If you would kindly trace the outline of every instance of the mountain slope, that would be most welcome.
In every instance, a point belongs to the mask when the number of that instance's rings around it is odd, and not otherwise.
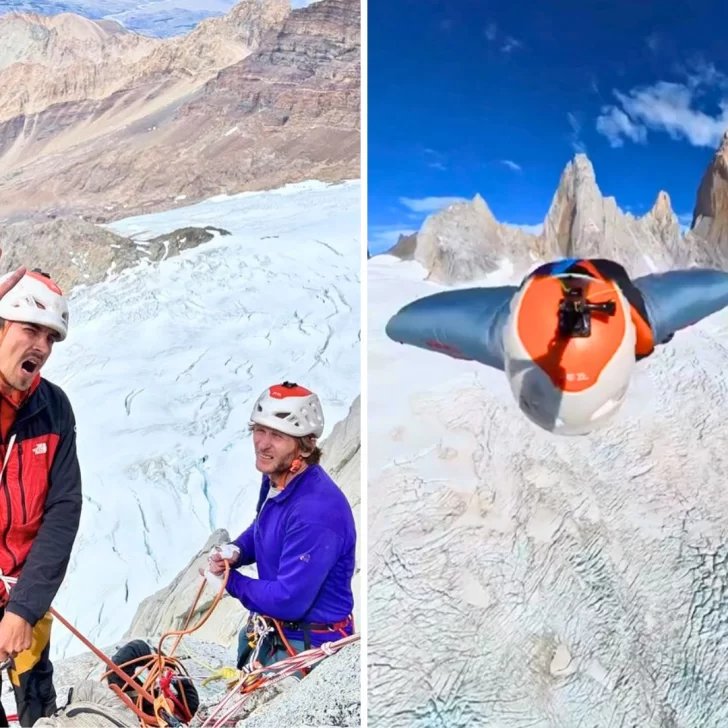
[[[120,93],[135,91],[138,99],[142,87],[149,94],[163,91],[168,103],[200,87],[220,70],[242,60],[256,50],[265,34],[282,22],[290,10],[287,0],[242,0],[225,16],[204,21],[186,36],[162,41],[131,33],[114,23],[97,22],[68,12],[53,16],[30,14],[8,14],[0,18],[0,120],[7,121],[19,116],[30,117],[47,110],[53,117],[59,114],[54,105],[65,104],[64,115],[68,116],[75,102],[98,101]],[[32,150],[26,146],[25,155]]]
[[[387,319],[409,300],[440,290],[419,264],[379,255],[368,262],[369,387],[368,416],[369,460],[368,512],[369,720],[381,728],[484,725],[511,728],[559,726],[722,728],[728,720],[728,669],[722,657],[728,645],[723,619],[728,578],[728,505],[724,413],[728,400],[728,311],[677,334],[672,342],[640,365],[623,412],[609,428],[586,438],[557,438],[538,429],[519,413],[502,374],[478,365],[395,344],[383,333]],[[510,272],[495,272],[481,284],[495,285],[515,280]]]
[[[324,402],[328,436],[335,422],[344,418],[359,390],[359,183],[331,185],[310,182],[265,193],[245,193],[231,198],[219,197],[182,210],[120,221],[110,227],[121,236],[153,236],[188,225],[221,227],[233,233],[158,263],[142,265],[99,285],[76,288],[70,299],[70,337],[56,348],[44,374],[66,390],[75,409],[85,498],[80,533],[66,580],[55,603],[60,612],[100,645],[124,632],[141,600],[171,580],[217,527],[236,531],[253,517],[260,477],[254,469],[247,423],[253,401],[266,386],[285,379],[297,380],[318,392]],[[60,628],[53,633],[56,656],[73,654],[80,647]]]
[[[181,194],[190,202],[221,193],[266,189],[311,178],[331,181],[359,177],[360,15],[358,0],[323,0],[303,9],[291,11],[281,23],[285,0],[245,0],[224,19],[211,19],[185,39],[162,42],[133,68],[132,83],[114,76],[115,87],[103,82],[104,98],[96,98],[86,89],[82,98],[54,104],[37,113],[17,115],[0,123],[0,219],[13,220],[31,217],[82,215],[97,222],[170,208]],[[231,49],[224,70],[217,62],[217,48]],[[256,17],[260,32],[244,34]],[[234,37],[230,33],[231,25],[242,30]],[[246,42],[256,46],[248,56]],[[51,83],[58,76],[46,73]]]

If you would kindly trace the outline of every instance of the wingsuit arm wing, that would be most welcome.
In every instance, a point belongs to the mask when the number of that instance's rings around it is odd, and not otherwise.
[[[728,306],[728,273],[717,270],[695,268],[647,275],[632,281],[643,296],[656,344],[665,343],[678,331],[696,323]]]
[[[405,306],[388,321],[385,332],[394,341],[445,354],[458,359],[473,360],[500,370],[504,371],[503,332],[509,314],[511,298],[518,289],[514,286],[461,289],[442,292],[416,300]]]

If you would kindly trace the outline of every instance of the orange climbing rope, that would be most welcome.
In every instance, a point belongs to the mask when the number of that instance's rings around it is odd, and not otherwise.
[[[147,657],[137,658],[119,666],[119,670],[131,665],[141,663],[139,670],[135,672],[133,677],[125,680],[138,694],[133,710],[138,717],[146,724],[166,726],[167,720],[162,713],[173,717],[178,710],[187,723],[191,720],[192,716],[183,691],[181,691],[181,702],[175,697],[170,688],[171,679],[176,671],[186,672],[179,661],[174,656],[183,636],[191,634],[201,628],[210,617],[223,595],[230,571],[229,562],[224,560],[225,570],[220,588],[208,609],[195,626],[190,628],[189,624],[196,609],[207,582],[203,577],[184,624],[181,630],[171,630],[163,634],[160,639],[157,654]],[[154,721],[142,710],[144,699],[153,704]],[[176,636],[169,655],[165,655],[162,648],[166,639]],[[148,674],[140,689],[134,679],[140,676],[146,670]],[[110,685],[111,689],[121,697],[123,692],[115,685]],[[150,700],[150,695],[159,686],[159,694]],[[102,680],[111,674],[110,670],[102,676]]]
[[[190,628],[189,624],[205,587],[206,579],[202,580],[196,596],[181,630],[174,630],[164,633],[160,639],[158,654],[132,660],[118,666],[51,606],[49,612],[59,621],[110,669],[101,676],[102,681],[113,673],[119,677],[127,687],[123,689],[110,683],[109,688],[135,713],[142,726],[152,725],[161,728],[166,728],[171,724],[179,724],[175,717],[175,707],[188,723],[192,717],[182,690],[182,701],[177,700],[170,688],[171,679],[176,671],[186,672],[174,654],[183,636],[191,634],[201,628],[209,618],[223,596],[230,569],[226,559],[224,575],[221,580],[221,586],[210,606],[196,625]],[[177,638],[168,656],[163,653],[162,646],[165,640],[173,636]],[[0,579],[9,594],[10,587],[16,583],[17,579],[4,576],[0,572]],[[141,662],[139,670],[129,677],[122,668]],[[144,700],[153,707],[153,717],[143,711]],[[141,686],[136,680],[145,671],[149,672]],[[132,700],[126,692],[126,688],[134,691],[137,695],[136,701]]]
[[[178,699],[170,688],[174,674],[188,675],[180,660],[174,657],[182,638],[200,629],[210,617],[223,596],[230,572],[229,562],[224,560],[225,569],[218,592],[206,612],[193,627],[189,626],[207,582],[203,577],[182,629],[168,631],[161,636],[157,654],[136,658],[117,665],[52,607],[48,611],[58,620],[109,668],[101,677],[102,681],[114,673],[125,685],[124,689],[112,683],[108,686],[138,718],[142,727],[168,728],[193,720],[183,689]],[[312,666],[327,656],[360,639],[360,635],[356,633],[333,642],[327,642],[316,648],[295,654],[287,639],[283,638],[289,657],[267,666],[258,665],[244,670],[238,682],[205,721],[204,726],[220,726],[243,707],[252,692],[265,685],[272,685],[297,673],[306,674]],[[4,584],[7,592],[17,579],[4,576],[0,570],[0,582]],[[165,655],[162,646],[169,637],[176,637],[169,655]],[[139,666],[130,677],[123,669],[132,665]],[[144,702],[152,706],[153,716],[144,711]],[[136,700],[132,700],[126,690],[136,692]],[[140,677],[146,670],[147,676],[140,685]],[[281,636],[283,631],[274,619]]]

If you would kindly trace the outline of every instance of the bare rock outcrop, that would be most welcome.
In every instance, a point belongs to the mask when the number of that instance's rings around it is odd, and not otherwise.
[[[0,226],[0,247],[3,251],[0,267],[0,275],[23,264],[29,268],[39,268],[51,274],[65,292],[79,285],[93,285],[143,261],[155,262],[178,255],[182,251],[212,240],[216,234],[225,235],[229,232],[215,227],[199,228],[193,227],[183,228],[145,241],[126,238],[105,228],[77,218],[61,218],[41,223],[26,221]]]
[[[637,218],[620,210],[614,197],[603,197],[597,184],[593,166],[585,154],[579,154],[566,166],[544,223],[542,250],[555,257],[605,257],[620,261],[634,276],[669,267],[679,252],[681,239],[679,223],[672,210],[668,194],[660,191],[653,207],[645,216]]]
[[[480,195],[476,195],[472,201],[454,203],[446,209],[427,218],[418,234],[414,258],[430,271],[430,279],[446,283],[479,278],[496,269],[507,260],[520,260],[525,266],[529,250],[534,244],[533,238],[519,228],[498,223],[488,206]]]
[[[274,700],[264,704],[238,724],[242,728],[280,728],[284,726],[308,726],[322,728],[345,726],[361,726],[360,707],[360,669],[361,653],[360,642],[343,648],[339,653],[324,660],[299,684],[293,686]]]
[[[706,242],[714,256],[721,258],[728,258],[728,130],[724,135],[722,141],[707,168],[698,188],[691,227],[691,233],[696,237]]]
[[[86,86],[89,74],[73,74],[73,82],[84,86],[74,95],[66,97],[66,70],[40,66],[45,85],[60,84],[56,102],[32,114],[26,100],[24,112],[0,121],[0,220],[12,221],[36,217],[80,215],[100,223],[175,207],[183,194],[186,205],[213,195],[274,188],[311,178],[332,181],[359,177],[360,57],[360,10],[358,0],[321,0],[307,7],[286,12],[283,0],[244,0],[224,19],[209,19],[183,40],[154,41],[156,47],[131,67],[120,57],[107,67],[114,78]],[[106,67],[94,67],[93,73],[101,77]],[[46,101],[55,93],[44,91]]]
[[[414,260],[417,244],[417,233],[413,233],[408,235],[400,234],[396,243],[388,252],[389,255],[393,255],[403,260]],[[371,257],[368,250],[368,258]]]

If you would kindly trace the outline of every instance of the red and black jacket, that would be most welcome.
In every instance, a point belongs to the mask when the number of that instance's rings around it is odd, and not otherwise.
[[[71,404],[61,388],[38,377],[29,396],[18,408],[8,429],[2,426],[0,434],[0,466],[5,460],[11,440],[15,436],[0,484],[0,568],[5,575],[19,578],[16,586],[12,588],[6,610],[16,614],[33,625],[47,612],[65,576],[79,525],[82,505],[81,475],[76,450],[76,426]],[[7,398],[3,397],[2,408],[13,406]],[[4,587],[0,587],[3,604],[7,599]]]

